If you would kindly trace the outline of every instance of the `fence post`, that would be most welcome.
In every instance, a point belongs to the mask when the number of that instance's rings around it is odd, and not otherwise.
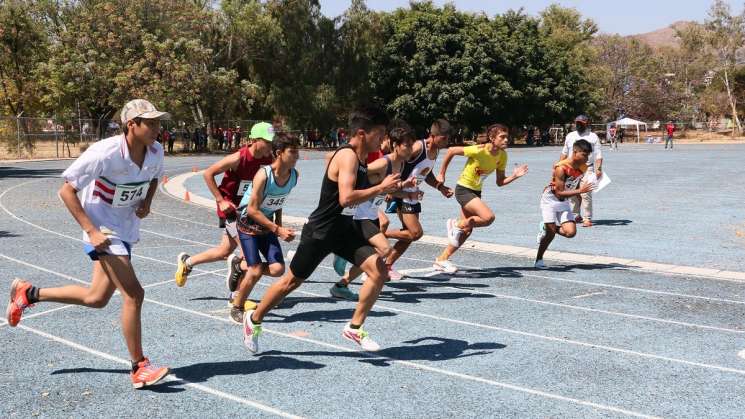
[[[20,129],[20,114],[16,117],[17,127],[17,149],[18,159],[21,159],[21,148]]]
[[[56,157],[57,158],[59,158],[59,148],[57,130],[57,122],[56,117],[53,117],[54,135],[55,139]]]

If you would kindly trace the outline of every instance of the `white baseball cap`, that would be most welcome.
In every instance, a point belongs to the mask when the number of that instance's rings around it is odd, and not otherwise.
[[[121,111],[121,121],[124,125],[130,120],[135,118],[152,119],[170,119],[171,115],[166,112],[162,112],[157,110],[152,103],[144,99],[134,99],[125,104]]]

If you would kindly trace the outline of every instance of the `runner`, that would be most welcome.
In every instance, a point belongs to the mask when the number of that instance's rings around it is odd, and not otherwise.
[[[240,215],[237,224],[239,236],[247,268],[238,289],[233,295],[230,316],[236,323],[242,323],[248,296],[262,275],[268,275],[272,277],[280,277],[285,271],[285,264],[281,247],[278,238],[288,242],[294,240],[295,234],[293,230],[282,226],[281,212],[289,192],[297,185],[299,175],[295,167],[298,158],[299,139],[286,133],[277,133],[271,143],[275,160],[270,166],[265,166],[255,174],[252,185],[242,199],[239,206]],[[251,304],[248,309],[253,309],[256,304]],[[260,252],[266,262],[261,261]]]
[[[233,253],[238,244],[238,234],[236,226],[236,209],[245,194],[249,189],[251,182],[261,166],[272,163],[272,153],[271,142],[275,134],[271,124],[263,122],[254,125],[251,129],[250,136],[251,144],[243,147],[238,151],[222,159],[205,170],[203,177],[211,193],[215,197],[220,228],[224,228],[225,232],[219,245],[198,254],[191,256],[184,252],[179,253],[177,257],[177,269],[175,275],[175,284],[180,287],[184,286],[192,269],[197,265],[227,259],[228,265],[228,271],[226,277],[227,286],[230,291],[235,291],[239,278],[243,276],[245,265],[240,258]],[[225,172],[219,187],[214,178],[220,172]]]
[[[372,183],[377,183],[386,176],[393,174],[399,174],[403,168],[404,162],[410,158],[415,137],[414,132],[407,126],[402,126],[400,121],[398,127],[392,128],[386,138],[389,150],[392,146],[392,152],[368,164],[368,177]],[[381,257],[385,258],[392,249],[384,233],[387,228],[388,220],[384,213],[379,208],[386,198],[383,194],[358,205],[353,213],[353,218],[362,235],[376,250]],[[335,271],[343,277],[330,288],[330,294],[334,297],[354,301],[358,301],[358,295],[349,290],[349,284],[364,272],[359,267],[353,266],[348,272],[344,272],[347,261],[335,254],[334,265]],[[402,197],[409,193],[398,192],[393,194]],[[342,214],[350,214],[351,208],[345,208]]]
[[[596,187],[594,183],[581,183],[582,178],[588,169],[588,158],[592,153],[592,146],[588,141],[581,139],[574,142],[573,147],[573,152],[570,158],[562,160],[555,164],[551,183],[544,189],[540,203],[543,220],[540,224],[540,230],[537,240],[539,246],[534,267],[540,269],[547,268],[543,261],[543,256],[556,234],[569,238],[575,237],[576,231],[576,224],[568,198],[589,192]]]
[[[418,187],[423,181],[438,190],[446,197],[452,197],[453,190],[437,180],[432,172],[434,164],[440,149],[447,147],[451,129],[449,122],[443,119],[438,119],[431,125],[429,138],[417,141],[412,148],[412,158],[406,162],[401,174],[402,180],[413,176],[417,179],[416,186],[404,189],[409,195],[404,198],[395,198],[385,212],[397,212],[403,228],[396,230],[386,230],[386,237],[398,240],[386,261],[389,276],[391,280],[401,280],[404,276],[391,267],[399,259],[408,248],[412,242],[419,240],[423,234],[423,230],[419,220],[419,214],[421,210],[421,197],[423,193]]]
[[[160,127],[160,120],[170,118],[168,113],[158,111],[151,103],[143,99],[136,99],[127,103],[120,112],[124,134],[104,139],[91,145],[62,175],[65,181],[58,194],[83,231],[84,250],[93,261],[93,272],[90,287],[74,285],[52,288],[38,288],[23,280],[15,279],[11,285],[10,300],[6,313],[8,323],[12,328],[19,324],[24,310],[40,302],[53,302],[99,308],[105,307],[116,290],[122,295],[121,326],[131,360],[131,381],[134,389],[154,385],[169,373],[168,367],[155,367],[143,353],[141,338],[141,314],[144,292],[131,263],[131,246],[139,241],[140,220],[149,214],[152,200],[157,188],[158,180],[164,173],[164,149],[155,141]]]
[[[461,214],[459,219],[448,219],[446,223],[449,244],[441,255],[437,257],[433,265],[435,269],[448,273],[457,273],[457,268],[449,259],[471,235],[474,228],[490,226],[495,218],[493,211],[481,200],[483,182],[491,173],[496,171],[496,185],[502,187],[525,175],[528,171],[528,165],[522,165],[515,168],[511,176],[506,177],[505,172],[508,158],[507,153],[509,128],[501,124],[493,124],[487,130],[488,143],[484,144],[465,147],[453,147],[449,148],[437,178],[438,182],[443,183],[449,165],[454,156],[461,155],[468,158],[463,170],[456,185],[455,196],[461,208]]]
[[[562,161],[571,157],[574,142],[580,139],[584,139],[591,144],[592,150],[588,162],[588,171],[594,174],[599,181],[602,176],[602,167],[603,163],[602,148],[598,136],[589,129],[589,118],[584,115],[579,115],[575,119],[576,130],[571,132],[566,136],[564,146],[559,160]],[[572,211],[575,215],[575,223],[582,222],[583,227],[592,227],[593,199],[593,193],[590,192],[579,195],[573,195],[570,199],[572,207]]]
[[[398,175],[389,175],[378,185],[368,188],[367,169],[364,161],[368,153],[377,149],[384,134],[388,119],[382,111],[376,108],[368,108],[350,113],[350,143],[339,148],[331,159],[323,178],[318,207],[313,211],[303,229],[300,243],[287,272],[267,290],[256,310],[247,311],[244,317],[244,344],[251,353],[258,352],[258,339],[262,331],[261,322],[267,313],[307,279],[328,254],[335,253],[361,267],[368,277],[361,289],[356,309],[350,322],[343,329],[343,337],[356,343],[367,351],[377,351],[381,347],[361,328],[387,277],[383,260],[358,232],[351,217],[341,215],[343,208],[364,202],[382,193],[392,192],[403,187]]]

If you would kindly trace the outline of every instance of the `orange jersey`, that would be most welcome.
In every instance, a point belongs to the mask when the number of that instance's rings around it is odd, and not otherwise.
[[[566,159],[556,163],[554,166],[554,172],[557,167],[561,168],[564,175],[564,180],[565,190],[574,190],[579,188],[581,180],[588,167],[586,164],[582,164],[579,169],[573,168],[571,159]],[[548,187],[553,193],[556,182],[555,174],[554,173]],[[559,199],[563,201],[563,198]]]

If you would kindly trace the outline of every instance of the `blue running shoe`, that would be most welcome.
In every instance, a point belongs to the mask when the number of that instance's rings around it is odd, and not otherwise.
[[[334,255],[334,260],[333,264],[335,272],[340,276],[343,276],[345,273],[347,262],[346,260],[336,255]]]

